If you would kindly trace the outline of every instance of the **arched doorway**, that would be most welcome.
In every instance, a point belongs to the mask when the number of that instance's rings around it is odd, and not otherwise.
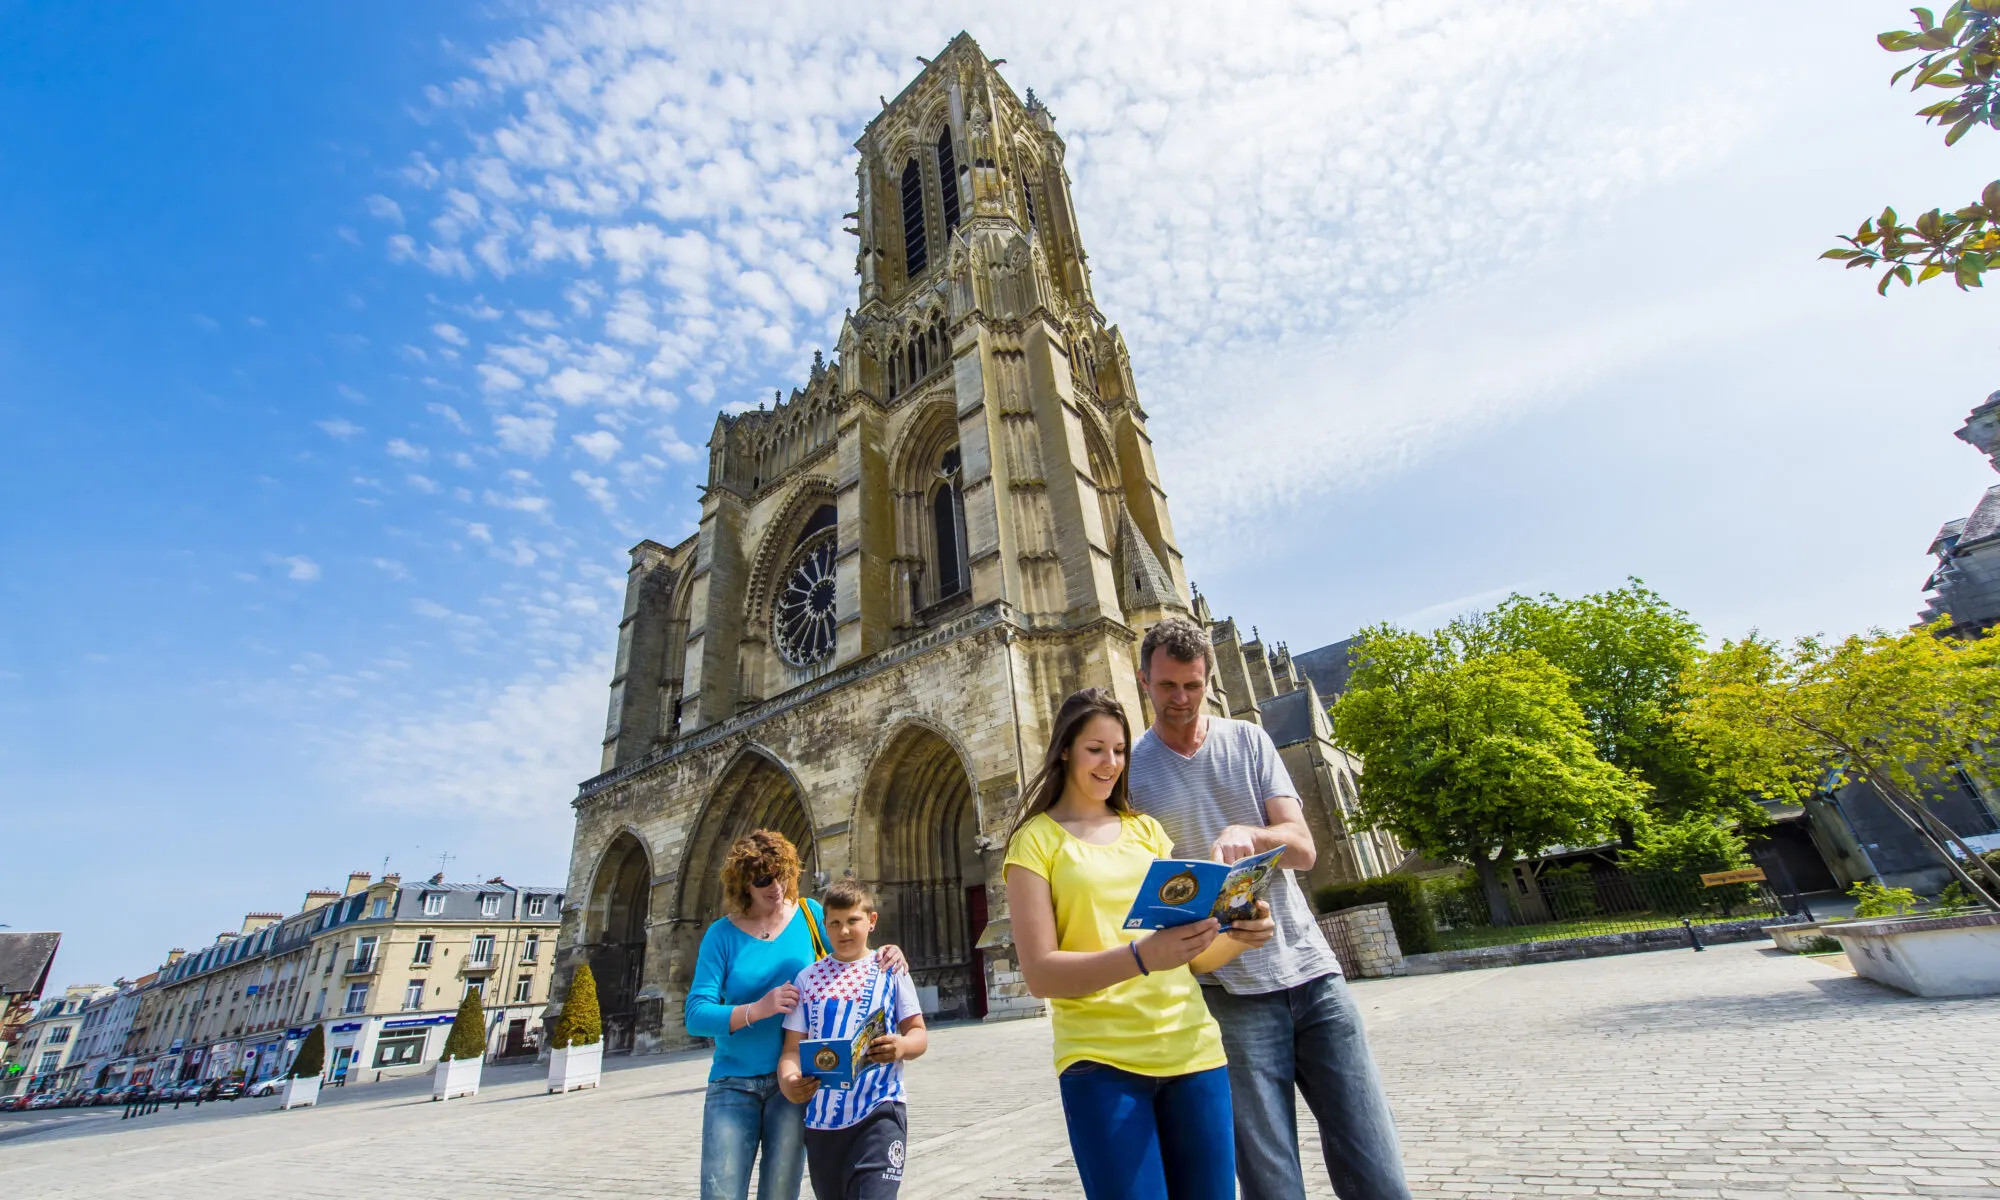
[[[978,832],[972,785],[960,755],[948,740],[932,729],[912,724],[891,737],[870,773],[857,845],[859,873],[875,882],[881,916],[874,944],[898,944],[908,957],[917,986],[937,988],[937,1011],[944,1016],[978,1017],[986,1014],[985,968],[974,943],[986,921],[984,874],[975,838]]]
[[[801,895],[816,892],[817,852],[810,816],[799,787],[789,771],[759,746],[742,751],[723,773],[705,805],[688,842],[680,873],[681,882],[676,914],[683,928],[699,931],[723,915],[721,871],[731,845],[744,834],[757,829],[770,829],[785,835],[798,850],[802,864]],[[676,1012],[692,980],[698,932],[688,953],[676,955],[667,984]]]
[[[638,1023],[639,994],[643,985],[653,872],[650,857],[638,839],[629,832],[621,832],[606,849],[595,877],[587,914],[588,930],[585,949],[598,989],[606,1049],[613,1052],[631,1052]]]

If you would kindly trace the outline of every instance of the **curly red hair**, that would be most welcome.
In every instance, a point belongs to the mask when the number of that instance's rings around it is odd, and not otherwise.
[[[797,901],[797,882],[803,866],[797,850],[785,835],[774,830],[757,829],[739,838],[731,847],[722,871],[722,885],[725,905],[738,914],[746,913],[750,906],[750,882],[761,875],[770,874],[783,881],[787,899]]]

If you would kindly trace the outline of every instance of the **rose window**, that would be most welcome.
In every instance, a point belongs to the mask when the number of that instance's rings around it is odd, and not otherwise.
[[[775,605],[773,632],[781,658],[794,667],[809,667],[824,661],[832,654],[835,642],[835,586],[834,563],[837,531],[829,528],[805,540],[794,553]]]

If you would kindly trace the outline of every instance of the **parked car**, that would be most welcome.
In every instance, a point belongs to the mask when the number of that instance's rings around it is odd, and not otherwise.
[[[244,1094],[244,1085],[239,1081],[231,1079],[218,1082],[215,1086],[210,1098],[218,1100],[233,1100],[240,1097]]]
[[[22,1095],[17,1095],[0,1098],[0,1112],[9,1112],[18,1111],[26,1107],[29,1097]]]
[[[283,1079],[274,1077],[251,1084],[246,1090],[245,1094],[251,1097],[260,1097],[274,1095],[281,1091],[283,1086]]]
[[[26,1107],[30,1110],[39,1110],[57,1107],[61,1101],[62,1097],[54,1093],[38,1093],[30,1098]]]

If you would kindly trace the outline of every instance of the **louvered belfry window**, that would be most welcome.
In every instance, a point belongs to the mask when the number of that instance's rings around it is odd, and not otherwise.
[[[924,271],[927,265],[927,255],[921,174],[917,160],[913,157],[906,166],[901,179],[901,196],[905,241],[906,275],[913,278]]]
[[[949,127],[941,131],[937,147],[939,179],[945,230],[948,237],[960,222],[960,201],[954,151]]]

